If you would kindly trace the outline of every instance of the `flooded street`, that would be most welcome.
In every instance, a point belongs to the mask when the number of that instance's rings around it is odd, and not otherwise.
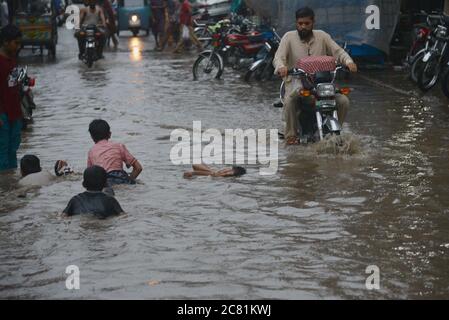
[[[110,299],[338,299],[449,298],[449,135],[449,106],[443,98],[421,98],[408,92],[414,89],[402,73],[365,73],[349,81],[353,89],[346,133],[358,147],[354,155],[334,155],[319,151],[318,146],[279,147],[279,172],[273,176],[260,176],[258,166],[249,166],[247,175],[237,179],[198,178],[191,180],[182,179],[187,166],[175,166],[170,160],[170,133],[177,128],[191,129],[193,121],[201,121],[204,129],[282,129],[281,110],[271,107],[277,98],[278,82],[247,85],[236,72],[226,69],[222,82],[192,82],[191,68],[197,53],[182,55],[153,52],[153,38],[120,36],[120,50],[104,52],[106,58],[89,69],[77,59],[75,39],[69,31],[60,29],[57,61],[51,62],[24,51],[21,63],[29,65],[29,73],[37,78],[35,122],[24,135],[19,155],[32,154],[39,156],[44,169],[50,170],[57,159],[67,159],[79,173],[85,169],[88,151],[93,144],[88,132],[89,122],[98,117],[107,120],[111,126],[113,140],[124,143],[144,167],[138,186],[119,187],[115,194],[127,214],[118,218],[99,221],[87,216],[63,218],[59,215],[72,196],[83,191],[81,174],[18,197],[18,173],[0,174],[0,298],[54,299],[59,298]],[[372,265],[380,268],[381,290],[368,291],[365,285],[367,267]],[[66,268],[71,264],[80,268],[81,290],[66,290]],[[364,77],[378,79],[379,83],[395,83],[398,90],[374,84]]]

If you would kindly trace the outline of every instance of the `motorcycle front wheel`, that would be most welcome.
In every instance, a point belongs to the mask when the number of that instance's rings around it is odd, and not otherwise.
[[[86,54],[86,63],[89,69],[90,68],[93,66],[94,54],[94,49],[90,48],[88,48]]]
[[[280,100],[282,104],[285,104],[285,95],[286,93],[285,82],[283,81],[280,87]]]
[[[220,79],[223,73],[224,68],[220,60],[216,54],[212,53],[207,53],[200,55],[193,65],[193,74],[194,80],[205,80]]]
[[[439,78],[440,72],[440,61],[439,56],[433,55],[425,65],[422,71],[418,76],[418,85],[420,89],[424,92],[426,92],[433,88],[437,83]]]
[[[417,83],[419,74],[421,73],[425,65],[425,62],[424,64],[423,59],[426,53],[425,51],[422,52],[417,54],[413,59],[411,63],[410,74],[410,79],[415,83]]]

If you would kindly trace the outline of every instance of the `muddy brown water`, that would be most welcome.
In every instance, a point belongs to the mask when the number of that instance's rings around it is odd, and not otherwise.
[[[17,191],[17,172],[0,174],[0,298],[44,298],[256,299],[449,298],[449,206],[448,133],[449,109],[446,101],[440,97],[423,98],[413,93],[413,88],[400,73],[364,73],[384,83],[390,82],[401,91],[376,85],[357,76],[349,83],[354,89],[346,133],[357,152],[335,156],[324,146],[279,148],[279,172],[273,176],[260,176],[257,166],[250,167],[247,176],[226,180],[203,178],[188,181],[181,178],[186,167],[170,163],[170,133],[177,128],[192,128],[192,121],[201,120],[204,128],[281,128],[280,110],[271,107],[277,96],[277,82],[246,85],[235,72],[226,71],[223,81],[192,83],[191,67],[196,54],[176,55],[152,52],[153,43],[146,38],[132,39],[122,35],[118,52],[106,52],[106,59],[89,70],[76,59],[74,40],[69,32],[61,30],[57,61],[53,62],[23,52],[31,73],[37,77],[35,122],[24,136],[19,156],[33,153],[40,157],[44,168],[49,170],[58,158],[68,159],[79,172],[85,167],[87,152],[92,145],[87,129],[92,118],[105,118],[111,125],[114,139],[124,143],[143,164],[144,171],[137,186],[118,188],[117,197],[128,214],[101,222],[88,217],[61,218],[59,214],[73,195],[83,191],[79,175],[38,190]],[[365,269],[371,265],[378,265],[381,278],[381,290],[367,291]],[[81,290],[66,290],[66,269],[71,264],[80,268]]]

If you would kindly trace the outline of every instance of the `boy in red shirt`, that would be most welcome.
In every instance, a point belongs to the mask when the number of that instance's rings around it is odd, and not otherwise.
[[[19,88],[19,84],[17,80],[18,73],[17,70],[16,58],[21,47],[21,32],[16,26],[8,25],[1,29],[0,36],[0,129],[0,171],[17,168],[17,151],[21,142],[22,116]]]
[[[188,0],[178,0],[181,4],[180,15],[180,34],[184,33],[183,32],[184,28],[188,28],[190,40],[197,46],[199,52],[203,51],[203,46],[196,36],[192,24],[192,6]],[[184,39],[180,39],[180,40],[174,52],[176,53],[180,53],[184,47]]]

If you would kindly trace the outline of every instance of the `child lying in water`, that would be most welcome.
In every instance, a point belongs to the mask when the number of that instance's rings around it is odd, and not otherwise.
[[[200,165],[193,165],[193,172],[185,172],[184,174],[184,178],[192,178],[195,176],[200,176],[223,177],[238,177],[242,176],[246,174],[246,169],[242,167],[237,167],[227,168],[217,171],[212,170],[209,166],[202,164]]]

